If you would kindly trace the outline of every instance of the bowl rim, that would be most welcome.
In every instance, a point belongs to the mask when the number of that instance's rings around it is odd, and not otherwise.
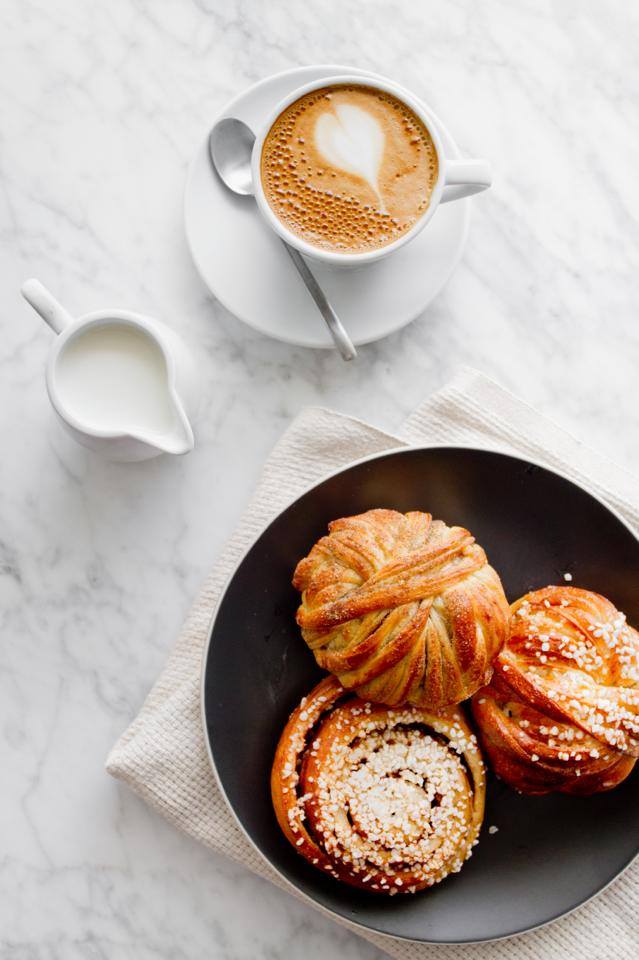
[[[295,495],[265,524],[236,561],[224,584],[211,615],[207,629],[207,639],[202,653],[200,684],[200,719],[209,762],[218,788],[238,828],[265,865],[275,872],[284,890],[307,902],[326,916],[358,933],[373,933],[379,937],[411,943],[422,943],[435,946],[458,946],[499,942],[541,929],[585,906],[601,894],[627,870],[639,856],[639,847],[630,857],[620,870],[589,896],[570,907],[536,924],[507,932],[499,936],[477,939],[439,940],[417,939],[397,933],[390,933],[375,926],[350,919],[320,902],[283,873],[262,850],[246,829],[227,794],[216,765],[208,732],[206,710],[206,689],[207,667],[215,622],[230,585],[241,565],[267,530],[300,499],[329,480],[359,465],[388,457],[428,450],[443,450],[493,454],[540,468],[580,489],[616,518],[639,545],[639,535],[616,509],[581,483],[563,472],[536,459],[510,452],[496,445],[480,446],[458,442],[454,444],[446,443],[408,444],[361,457],[325,474]]]

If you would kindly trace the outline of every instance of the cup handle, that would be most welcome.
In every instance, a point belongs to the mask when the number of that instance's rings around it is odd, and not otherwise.
[[[73,318],[41,283],[33,278],[26,281],[21,288],[21,292],[24,298],[56,333],[60,333],[73,322]]]
[[[489,188],[492,181],[492,174],[489,162],[482,159],[464,159],[448,161],[445,170],[445,183],[440,202],[444,203],[473,195]]]

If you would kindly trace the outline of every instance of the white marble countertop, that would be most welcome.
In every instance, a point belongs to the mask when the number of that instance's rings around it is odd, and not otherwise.
[[[103,772],[106,752],[134,715],[163,662],[192,596],[243,508],[266,452],[301,406],[319,402],[393,428],[423,395],[443,384],[461,362],[477,366],[626,467],[638,470],[639,248],[639,11],[628,4],[518,2],[356,0],[200,0],[123,0],[81,4],[68,0],[4,0],[0,10],[0,233],[2,457],[0,735],[2,760],[0,954],[8,960],[101,957],[170,958],[379,957],[375,948],[182,836]],[[190,261],[182,231],[182,192],[187,163],[215,113],[233,93],[271,72],[310,62],[343,62],[375,69],[415,89],[443,116],[464,150],[494,159],[495,189],[476,200],[467,251],[456,275],[425,315],[401,333],[362,350],[357,364],[266,340],[239,323],[208,297]],[[19,297],[20,283],[31,274],[40,277],[73,312],[115,304],[164,317],[200,348],[205,370],[205,410],[193,455],[125,467],[101,462],[62,436],[48,407],[43,376],[49,333]]]

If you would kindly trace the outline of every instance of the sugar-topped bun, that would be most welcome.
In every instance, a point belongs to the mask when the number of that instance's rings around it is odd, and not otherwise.
[[[316,868],[341,881],[380,894],[412,893],[434,884],[462,867],[475,843],[483,820],[485,789],[484,769],[476,740],[457,707],[438,716],[416,707],[389,708],[368,703],[345,691],[335,678],[329,677],[320,682],[292,714],[279,741],[272,770],[271,785],[274,808],[280,827],[295,850]]]
[[[472,709],[488,759],[498,775],[517,790],[533,795],[554,791],[585,795],[613,788],[630,773],[639,754],[639,636],[613,604],[598,594],[572,587],[548,587],[526,595],[512,606],[511,635],[495,662],[493,681],[473,697]]]
[[[493,660],[507,636],[509,609],[498,574],[488,564],[485,553],[467,530],[435,520],[427,513],[378,509],[329,523],[329,532],[297,566],[292,584],[303,593],[297,617],[304,638],[320,666],[338,677],[344,688],[356,690],[362,698],[392,706],[406,702],[436,710],[465,700],[490,679]]]

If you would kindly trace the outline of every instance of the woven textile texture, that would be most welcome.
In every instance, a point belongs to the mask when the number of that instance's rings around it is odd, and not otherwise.
[[[636,478],[581,443],[481,374],[464,368],[449,385],[425,401],[393,435],[343,415],[319,408],[306,409],[297,417],[271,453],[256,490],[236,530],[218,558],[194,604],[164,668],[139,713],[112,750],[107,761],[107,771],[122,780],[162,815],[198,840],[244,864],[249,869],[295,894],[295,890],[272,871],[241,833],[216,786],[204,744],[200,713],[200,677],[202,656],[213,611],[227,579],[246,550],[268,522],[297,495],[324,476],[361,457],[406,445],[465,444],[524,455],[572,478],[612,506],[635,530],[639,532],[639,485]],[[530,934],[497,943],[460,946],[426,946],[355,931],[398,960],[532,960],[551,956],[555,960],[634,960],[639,954],[636,919],[639,914],[639,864],[638,860],[602,894],[570,916]]]

